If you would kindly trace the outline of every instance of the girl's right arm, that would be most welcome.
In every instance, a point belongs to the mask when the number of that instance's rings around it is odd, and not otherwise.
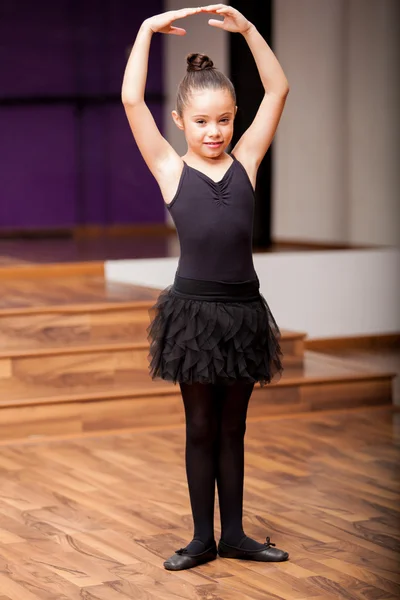
[[[122,87],[121,97],[132,132],[143,158],[162,189],[168,197],[168,175],[182,170],[182,160],[172,147],[161,134],[149,109],[146,104],[144,99],[148,67],[148,62],[151,40],[155,32],[178,35],[185,35],[186,30],[170,25],[174,20],[192,15],[201,11],[197,8],[188,8],[164,13],[145,20],[140,27],[126,66]]]

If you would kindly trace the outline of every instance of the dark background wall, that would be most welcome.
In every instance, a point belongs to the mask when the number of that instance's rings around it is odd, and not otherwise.
[[[148,0],[144,3],[127,0],[76,0],[10,0],[0,2],[0,176],[0,229],[65,228],[88,224],[102,224],[164,222],[164,206],[159,200],[159,190],[140,155],[130,132],[120,98],[121,83],[129,49],[144,18],[162,11],[163,0]],[[158,124],[162,130],[162,36],[154,36],[151,49],[147,99]]]

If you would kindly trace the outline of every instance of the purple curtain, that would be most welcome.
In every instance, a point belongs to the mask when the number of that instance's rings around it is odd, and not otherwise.
[[[0,200],[0,229],[58,228],[89,224],[148,223],[164,222],[165,212],[159,189],[139,153],[128,125],[120,99],[120,92],[125,64],[137,30],[144,18],[163,10],[162,0],[149,0],[145,3],[123,0],[43,0],[36,2],[24,0],[0,3],[0,165],[1,177]],[[162,35],[155,35],[152,43],[147,91],[148,102],[162,130]]]

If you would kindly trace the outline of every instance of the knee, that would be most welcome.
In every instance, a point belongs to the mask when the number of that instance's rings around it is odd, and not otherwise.
[[[246,421],[239,421],[235,422],[221,422],[221,439],[230,440],[239,440],[244,438],[246,430]]]
[[[186,433],[188,442],[194,445],[199,446],[207,446],[215,443],[217,432],[216,424],[205,419],[197,419],[186,424]]]

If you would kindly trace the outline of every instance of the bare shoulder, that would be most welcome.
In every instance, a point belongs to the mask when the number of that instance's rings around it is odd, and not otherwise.
[[[174,197],[178,188],[184,166],[184,162],[180,156],[176,153],[170,153],[172,154],[159,163],[154,173],[156,179],[159,186],[165,203],[169,204]]]
[[[256,186],[256,182],[258,167],[259,166],[255,159],[254,159],[247,153],[241,150],[241,148],[233,148],[232,153],[237,160],[239,161],[246,171],[254,190]]]

